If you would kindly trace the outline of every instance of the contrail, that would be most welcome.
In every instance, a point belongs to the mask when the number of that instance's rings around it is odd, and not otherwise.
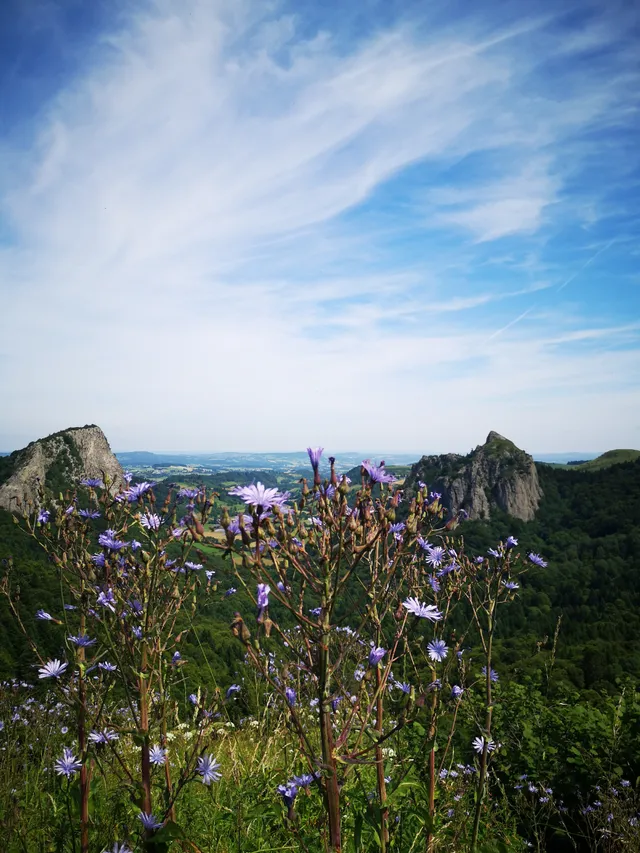
[[[558,288],[558,292],[565,288],[569,284],[587,267],[600,255],[611,247],[615,241],[613,238],[609,243],[600,249],[590,258],[573,274],[562,284]]]
[[[533,310],[533,306],[532,306],[509,323],[492,334],[487,340],[488,341],[493,339],[517,323],[527,315]]]

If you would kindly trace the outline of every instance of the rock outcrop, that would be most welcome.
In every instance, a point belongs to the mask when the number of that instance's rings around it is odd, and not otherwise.
[[[38,440],[0,460],[0,507],[12,511],[19,511],[27,505],[37,503],[41,486],[54,495],[68,488],[74,488],[82,477],[107,477],[111,488],[118,489],[123,482],[123,469],[111,450],[103,431],[96,424],[83,427],[70,428]]]
[[[497,507],[512,516],[528,521],[533,519],[542,495],[535,464],[532,457],[515,446],[511,441],[493,431],[488,434],[486,443],[478,447],[466,456],[451,454],[436,456],[424,456],[413,466],[405,482],[405,491],[409,498],[421,480],[433,491],[441,493],[443,503],[453,515],[462,509],[467,511],[470,518],[490,518],[491,510]]]

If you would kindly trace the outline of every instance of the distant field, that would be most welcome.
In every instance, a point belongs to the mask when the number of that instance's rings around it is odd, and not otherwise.
[[[632,462],[640,458],[640,451],[629,449],[617,449],[608,451],[594,459],[583,462],[577,465],[554,463],[544,463],[556,468],[560,468],[568,470],[589,471],[595,471],[604,469],[613,465],[628,462]]]

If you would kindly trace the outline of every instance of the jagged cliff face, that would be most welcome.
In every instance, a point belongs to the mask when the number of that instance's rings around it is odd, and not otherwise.
[[[432,491],[441,492],[443,504],[454,514],[461,509],[467,510],[470,518],[490,518],[492,508],[498,507],[508,514],[526,521],[533,519],[542,495],[535,464],[531,456],[497,433],[491,431],[485,444],[480,446],[467,456],[452,454],[437,456],[425,456],[413,466],[405,482],[405,489],[409,497],[416,488],[419,481],[426,483]]]
[[[38,440],[4,458],[0,472],[0,507],[13,511],[23,509],[27,503],[37,503],[39,489],[42,485],[55,495],[62,490],[75,487],[82,477],[108,477],[112,488],[118,488],[123,482],[123,470],[117,459],[112,453],[105,435],[98,426],[92,425],[79,428],[71,428]]]

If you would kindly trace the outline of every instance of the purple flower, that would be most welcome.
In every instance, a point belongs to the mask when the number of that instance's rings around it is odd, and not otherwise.
[[[446,552],[444,548],[440,546],[432,546],[427,549],[426,563],[435,568],[440,566],[446,554]]]
[[[228,699],[234,694],[241,691],[241,687],[237,684],[233,684],[227,689],[226,694],[226,699]]]
[[[113,848],[109,851],[105,849],[104,853],[132,853],[131,849],[124,843],[120,844],[118,842],[114,842]]]
[[[129,503],[132,503],[141,499],[147,491],[153,487],[153,484],[145,481],[141,482],[141,483],[130,486],[127,490],[116,496],[116,500],[121,502],[125,500]]]
[[[98,745],[102,745],[110,743],[119,739],[119,735],[115,731],[108,729],[104,729],[100,731],[95,730],[91,731],[88,737],[89,742]]]
[[[215,575],[215,571],[211,570],[208,570],[204,572],[208,581],[211,581],[212,579]]]
[[[442,614],[435,605],[429,605],[419,602],[418,598],[410,597],[403,602],[403,606],[412,614],[421,618],[425,618],[435,622],[440,620],[443,618]]]
[[[519,584],[515,582],[511,581],[503,581],[502,584],[507,590],[512,591],[519,589]]]
[[[39,668],[39,678],[42,679],[51,677],[54,678],[58,678],[67,668],[68,664],[62,662],[58,659],[54,659],[49,661],[43,666]]]
[[[112,588],[109,588],[105,591],[101,591],[97,597],[96,602],[100,605],[110,610],[115,614],[115,606],[116,600]]]
[[[487,753],[495,750],[496,746],[494,742],[490,739],[487,741],[485,741],[484,737],[480,736],[473,739],[472,745],[475,751],[479,753],[483,753],[486,744]]]
[[[484,557],[480,556],[476,556],[474,559],[474,563],[477,565],[481,565],[484,561]]]
[[[547,567],[547,562],[543,560],[541,556],[532,552],[528,553],[528,558],[530,562],[542,568]]]
[[[38,523],[42,525],[48,523],[51,515],[50,511],[46,510],[40,510],[37,519]]]
[[[172,665],[176,665],[181,659],[181,654],[179,651],[175,651],[172,657],[172,662],[171,660]]]
[[[280,784],[277,788],[278,793],[282,796],[284,802],[287,808],[291,808],[298,793],[298,788],[296,784],[290,781],[285,784]]]
[[[401,690],[405,694],[410,694],[411,690],[411,685],[406,682],[398,682],[396,681],[393,686]]]
[[[262,615],[264,609],[268,607],[269,602],[268,599],[270,591],[270,585],[263,583],[259,583],[257,586],[257,596],[258,616]]]
[[[508,549],[510,549],[517,546],[519,541],[512,536],[509,536],[507,539],[505,544]]]
[[[36,616],[39,620],[48,621],[53,621],[53,617],[47,612],[42,609],[40,609],[36,612]]]
[[[309,610],[309,613],[315,617],[320,617],[322,613],[322,607],[318,607]]]
[[[101,478],[94,478],[86,477],[80,480],[80,485],[91,488],[103,488],[104,484]]]
[[[371,667],[376,667],[385,655],[387,654],[387,650],[381,647],[372,646],[369,655],[369,663]]]
[[[315,781],[315,777],[311,774],[307,773],[297,776],[293,776],[292,781],[296,786],[307,788]]]
[[[132,633],[136,640],[141,640],[143,635],[141,627],[135,625],[132,629]]]
[[[69,778],[82,768],[82,763],[77,760],[72,750],[65,747],[63,750],[63,757],[55,761],[54,766],[55,772],[60,775],[63,775]]]
[[[155,513],[147,513],[142,515],[140,519],[142,526],[149,530],[157,531],[161,525],[162,521],[159,516]]]
[[[320,447],[314,448],[308,447],[307,451],[313,471],[316,472],[318,469],[319,464],[324,448]]]
[[[435,662],[442,662],[446,657],[448,652],[448,648],[443,640],[433,640],[427,645],[428,655],[431,660]]]
[[[501,555],[500,551],[492,548],[489,548],[487,553],[495,558],[499,558],[502,556]]]
[[[146,830],[151,831],[161,828],[164,824],[156,818],[153,814],[149,814],[144,812],[140,812],[138,816],[139,820],[141,821],[143,826]]]
[[[109,550],[117,551],[127,546],[127,543],[116,538],[115,530],[111,529],[107,529],[104,533],[100,534],[98,538],[98,543]]]
[[[102,661],[98,663],[98,668],[105,672],[113,672],[117,671],[117,666],[107,661]]]
[[[201,781],[208,786],[212,781],[217,782],[222,778],[222,774],[219,771],[220,764],[210,756],[204,755],[198,758],[198,764],[197,771],[202,778]]]
[[[451,692],[451,697],[458,701],[462,696],[464,692],[463,688],[457,685],[453,685]]]
[[[123,475],[125,482],[130,483],[133,478],[133,473],[129,471],[125,471]]]
[[[431,548],[433,546],[429,542],[420,536],[418,536],[416,540],[417,544],[425,551]]]
[[[293,688],[287,687],[285,690],[285,694],[287,702],[290,707],[294,707],[296,703],[297,695],[296,697],[296,692]]]
[[[499,681],[499,676],[497,672],[492,668],[490,670],[490,681],[495,683]],[[482,669],[482,673],[485,677],[487,673],[487,669],[485,665]]]
[[[280,493],[277,488],[267,488],[260,482],[247,486],[237,486],[229,490],[229,494],[236,495],[240,497],[247,505],[259,507],[263,510],[268,509],[275,505],[281,505],[289,498],[289,493]]]
[[[74,644],[79,647],[86,648],[95,644],[96,640],[90,638],[85,634],[80,634],[76,636],[69,636],[68,640]]]
[[[142,543],[135,539],[130,542],[130,547],[133,552],[134,552],[141,548],[142,547]]]
[[[104,553],[99,553],[92,556],[91,560],[96,566],[101,567],[105,567],[106,561]]]
[[[372,484],[378,483],[383,484],[389,484],[395,482],[397,478],[393,475],[386,472],[384,468],[384,461],[378,467],[370,463],[369,460],[363,460],[362,465],[370,479]]]
[[[230,587],[225,593],[225,597],[227,597],[236,594],[237,590],[236,588],[232,587]]]
[[[428,581],[433,591],[433,592],[437,593],[440,589],[440,583],[436,576],[429,576]]]
[[[167,758],[167,751],[159,746],[153,746],[149,752],[149,760],[151,764],[158,766],[165,765]]]
[[[100,517],[101,513],[97,510],[85,509],[79,509],[79,515],[86,519],[95,519]]]
[[[190,702],[195,706],[199,705],[198,704],[198,698],[196,694],[193,693],[188,696]]]
[[[191,562],[192,561],[188,561],[186,562],[185,563],[185,568],[187,568],[193,571],[197,571],[202,569],[203,568],[203,564]]]
[[[177,497],[180,499],[185,498],[191,500],[195,499],[199,494],[199,489],[181,488],[178,492]]]
[[[72,611],[76,609],[76,606],[69,604],[65,604],[64,607],[64,609],[68,611]]]

